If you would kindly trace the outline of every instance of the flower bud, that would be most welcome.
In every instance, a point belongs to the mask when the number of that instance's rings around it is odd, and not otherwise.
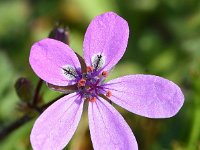
[[[33,97],[33,91],[34,89],[32,84],[31,81],[26,78],[22,77],[18,79],[15,84],[15,89],[17,94],[22,101],[26,102],[30,101]]]
[[[67,29],[59,26],[58,24],[54,29],[50,32],[49,37],[50,38],[60,41],[68,45],[69,45],[69,33]]]

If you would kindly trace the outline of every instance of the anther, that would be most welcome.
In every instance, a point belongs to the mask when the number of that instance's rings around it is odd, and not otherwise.
[[[112,96],[112,92],[111,91],[107,91],[106,94],[107,97],[111,97]]]
[[[93,72],[94,68],[91,66],[89,66],[86,68],[87,72]]]
[[[107,71],[103,71],[101,75],[106,78],[108,76],[108,72]]]
[[[96,102],[96,97],[93,97],[89,98],[89,101],[92,102]]]
[[[78,87],[81,87],[85,86],[86,82],[86,80],[84,79],[82,79],[78,81]]]

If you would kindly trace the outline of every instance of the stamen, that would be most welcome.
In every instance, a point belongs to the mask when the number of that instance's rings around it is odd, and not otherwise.
[[[89,66],[86,68],[87,72],[93,72],[94,68],[91,66]]]
[[[86,82],[86,80],[84,79],[82,79],[78,81],[78,87],[81,87],[85,86]]]
[[[111,91],[107,91],[106,94],[107,97],[111,97],[112,96],[112,92]]]
[[[108,76],[108,72],[107,71],[103,71],[102,74],[102,76],[106,78]]]
[[[96,97],[93,97],[89,98],[89,101],[92,102],[96,102]]]

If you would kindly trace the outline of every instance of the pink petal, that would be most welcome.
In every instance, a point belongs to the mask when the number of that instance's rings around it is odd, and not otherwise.
[[[84,101],[78,95],[74,94],[71,94],[64,97],[57,101],[53,104],[46,110],[44,111],[36,121],[32,130],[31,135],[31,143],[34,150],[60,150],[64,148],[72,137],[77,127],[80,120],[83,108],[83,103]]]
[[[72,49],[67,45],[59,41],[47,38],[40,41],[36,43],[32,46],[29,59],[30,63],[31,66],[34,71],[39,77],[47,82],[55,85],[64,86],[68,85],[71,80],[68,76],[65,75],[63,71],[63,67],[69,66],[75,69],[80,68],[80,64],[78,59]]]
[[[128,40],[129,32],[129,28],[127,22],[122,18],[116,14],[112,12],[109,12],[98,16],[94,18],[88,27],[88,28],[85,35],[83,47],[84,51],[84,56],[86,63],[88,66],[92,66],[94,60],[96,55],[102,55],[102,67],[107,71],[109,70],[120,60],[124,53],[126,49]]]
[[[89,105],[88,115],[89,117],[89,124],[92,143],[95,150],[138,150],[137,142],[130,128],[118,111],[115,110],[108,102],[101,98],[95,102],[90,102]]]
[[[182,92],[180,88],[175,84],[173,82],[163,78],[157,76],[149,75],[128,75],[130,76],[126,76],[115,79],[109,82],[105,86],[106,88],[112,92],[112,96],[110,98],[113,102],[128,110],[132,112],[146,117],[153,118],[166,118],[174,116],[180,109],[182,106],[184,102],[184,97]]]

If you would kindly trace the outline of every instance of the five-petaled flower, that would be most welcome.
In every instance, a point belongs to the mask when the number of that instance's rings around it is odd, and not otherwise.
[[[182,106],[184,101],[184,97],[179,87],[171,81],[157,76],[140,74],[134,75],[129,75],[115,79],[105,83],[105,78],[109,75],[109,71],[116,65],[123,55],[127,46],[129,31],[128,23],[122,18],[113,12],[109,12],[98,16],[91,22],[86,32],[83,44],[84,55],[84,59],[78,55],[74,53],[72,49],[67,45],[61,42],[51,39],[44,39],[34,44],[31,49],[29,62],[32,68],[37,75],[42,79],[47,82],[50,88],[66,93],[70,93],[54,103],[42,113],[35,123],[31,133],[31,143],[34,150],[60,150],[64,148],[72,137],[77,127],[81,117],[84,102],[89,102],[88,111],[90,133],[93,146],[95,150],[137,150],[138,148],[136,140],[130,128],[123,118],[109,102],[113,102],[133,113],[150,118],[166,118],[174,116]]]

